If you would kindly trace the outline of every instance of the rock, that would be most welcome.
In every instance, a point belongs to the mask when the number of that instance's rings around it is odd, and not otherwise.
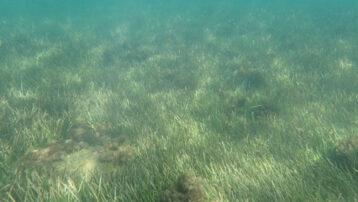
[[[207,198],[200,179],[189,173],[185,173],[181,175],[178,178],[176,183],[169,186],[164,192],[161,197],[160,201],[163,202],[202,202],[206,201]]]
[[[331,159],[338,164],[339,167],[342,167],[351,170],[358,170],[358,134],[356,134],[338,144],[333,152],[333,155],[331,155]]]

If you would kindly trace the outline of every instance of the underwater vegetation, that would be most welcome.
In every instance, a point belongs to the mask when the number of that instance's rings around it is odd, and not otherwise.
[[[157,83],[153,85],[159,86],[155,89],[157,89],[163,88],[163,90],[174,89],[185,89],[190,91],[195,90],[198,85],[197,77],[194,72],[189,71],[185,71],[176,68],[172,69],[166,69],[160,72],[158,76],[160,78],[153,78],[153,81],[156,81]]]
[[[139,9],[136,1],[131,5],[121,5],[119,13],[116,6],[85,19],[80,15],[73,18],[69,12],[62,18],[0,18],[0,201],[179,201],[356,201],[358,197],[357,164],[358,148],[357,83],[356,28],[357,12],[341,12],[328,9],[271,9],[276,6],[257,8],[258,4],[229,8],[219,6],[193,9],[182,3],[180,13],[175,5],[167,9],[162,1],[157,3],[165,8],[165,15],[157,10],[155,3]],[[348,32],[336,31],[341,27]]]
[[[147,51],[140,46],[140,44],[134,43],[122,43],[120,44],[112,44],[103,51],[102,60],[103,58],[103,64],[106,66],[120,65],[121,67],[125,66],[129,67],[128,63],[138,62],[142,62],[147,59],[150,55],[150,51]]]
[[[256,89],[264,86],[265,84],[265,78],[262,71],[260,70],[251,69],[247,66],[241,66],[235,70],[232,74],[233,79],[235,83],[244,85],[246,89]]]

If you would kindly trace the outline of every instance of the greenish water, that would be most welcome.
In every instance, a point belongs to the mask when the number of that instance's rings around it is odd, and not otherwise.
[[[356,159],[358,155],[358,4],[354,1],[229,1],[143,1],[82,1],[57,1],[49,0],[17,1],[1,0],[0,5],[0,199],[6,201],[356,201],[358,188]]]

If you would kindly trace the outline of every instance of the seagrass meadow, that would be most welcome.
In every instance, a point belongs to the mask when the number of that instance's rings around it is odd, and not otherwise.
[[[163,202],[280,201],[358,201],[358,86],[358,7],[356,2],[321,1],[296,3],[287,1],[174,1],[113,1],[47,1],[41,0],[12,2],[4,0],[0,5],[0,201],[159,201]]]

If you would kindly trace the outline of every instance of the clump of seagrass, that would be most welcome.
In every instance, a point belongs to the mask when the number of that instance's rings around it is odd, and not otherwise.
[[[333,152],[332,156],[332,160],[337,163],[338,166],[345,169],[358,172],[358,134],[356,134],[338,144]]]
[[[207,199],[201,180],[190,173],[185,173],[181,175],[178,178],[176,183],[172,184],[165,190],[160,199],[161,202],[203,202]]]

